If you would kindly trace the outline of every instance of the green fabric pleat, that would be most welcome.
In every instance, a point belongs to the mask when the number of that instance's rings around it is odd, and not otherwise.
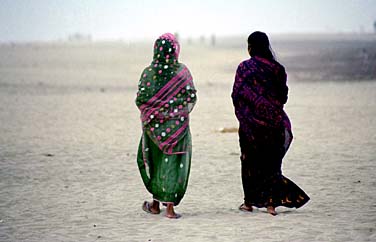
[[[140,141],[137,158],[138,165],[142,179],[148,191],[153,194],[153,198],[161,202],[171,202],[175,205],[179,204],[185,193],[187,188],[190,170],[192,150],[191,145],[191,135],[189,129],[188,129],[184,137],[178,142],[177,146],[186,148],[187,152],[183,154],[170,155],[163,153],[153,141],[149,137],[146,133],[143,133]]]

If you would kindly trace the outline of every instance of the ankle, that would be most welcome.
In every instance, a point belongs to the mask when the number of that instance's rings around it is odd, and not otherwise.
[[[156,210],[158,210],[160,208],[160,204],[159,201],[153,200],[152,204],[151,205],[152,208]]]
[[[268,206],[267,208],[267,212],[272,215],[274,216],[278,214],[277,213],[274,207],[272,206]]]
[[[168,211],[166,212],[172,213],[172,214],[176,212],[174,212],[174,208],[173,204],[170,204],[170,202],[167,206],[166,210]]]

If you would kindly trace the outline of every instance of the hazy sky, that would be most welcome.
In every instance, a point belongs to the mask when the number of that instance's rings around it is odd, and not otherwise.
[[[94,39],[130,39],[153,38],[164,32],[179,32],[182,37],[208,35],[246,34],[257,29],[268,33],[303,32],[357,32],[362,31],[369,32],[373,31],[373,23],[376,19],[376,0],[250,0],[230,0],[226,1],[214,0],[109,0],[0,0],[0,41],[23,41],[64,39],[70,34],[78,32],[92,35]]]

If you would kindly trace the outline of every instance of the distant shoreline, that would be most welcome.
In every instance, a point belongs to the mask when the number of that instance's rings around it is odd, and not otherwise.
[[[271,40],[292,40],[290,39],[299,40],[366,40],[376,41],[376,33],[368,32],[363,33],[355,32],[344,32],[340,33],[270,33],[269,35]],[[73,39],[43,40],[36,40],[24,41],[12,40],[8,41],[0,40],[0,45],[19,45],[42,44],[74,44],[78,45],[83,44],[102,44],[115,43],[136,44],[149,43],[155,40],[151,38],[142,39],[138,38],[134,40],[117,38],[119,39],[99,39],[91,38],[89,39]],[[189,41],[199,42],[203,39],[207,40],[214,36],[218,41],[225,40],[236,40],[243,39],[249,35],[245,33],[246,34],[226,35],[219,35],[211,34],[206,36],[194,37],[187,37],[181,38],[181,42],[185,43]]]
[[[116,81],[115,87],[123,80],[125,75],[129,81],[138,79],[139,71],[148,64],[152,55],[152,40],[139,42],[111,41],[83,41],[71,41],[12,43],[0,44],[0,52],[3,57],[1,69],[7,75],[17,70],[17,74],[24,73],[27,83],[31,77],[36,79],[35,83],[43,82],[50,83],[43,80],[57,77],[67,79],[65,82],[79,83],[82,81],[91,85],[94,79],[105,86]],[[347,34],[291,34],[271,35],[270,40],[277,59],[285,66],[289,81],[299,82],[334,81],[338,82],[376,80],[376,34]],[[198,79],[206,73],[214,74],[203,81],[214,85],[231,80],[238,64],[243,60],[248,59],[246,37],[237,36],[227,37],[214,37],[209,38],[189,39],[182,39],[181,44],[183,50],[180,61],[189,65]],[[3,81],[7,80],[4,76]]]

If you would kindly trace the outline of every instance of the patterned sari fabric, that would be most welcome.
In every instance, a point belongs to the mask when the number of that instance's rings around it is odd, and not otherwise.
[[[281,167],[283,158],[291,143],[292,139],[291,124],[289,119],[283,108],[287,100],[288,88],[286,84],[286,74],[283,66],[275,61],[271,61],[258,57],[253,57],[250,59],[242,62],[238,67],[233,88],[232,97],[236,116],[239,121],[239,138],[241,151],[242,179],[246,205],[260,207],[276,206],[294,207],[298,208],[302,206],[310,199],[303,190],[290,180],[282,175]]]
[[[178,204],[184,195],[187,187],[190,168],[191,154],[191,137],[189,127],[189,114],[193,108],[196,101],[196,93],[190,72],[184,64],[178,62],[178,58],[180,47],[173,34],[164,34],[156,40],[154,47],[154,53],[153,60],[150,66],[146,67],[142,73],[139,83],[136,103],[141,113],[141,117],[143,133],[140,141],[137,160],[142,179],[149,192],[153,194],[153,198],[162,202]]]

